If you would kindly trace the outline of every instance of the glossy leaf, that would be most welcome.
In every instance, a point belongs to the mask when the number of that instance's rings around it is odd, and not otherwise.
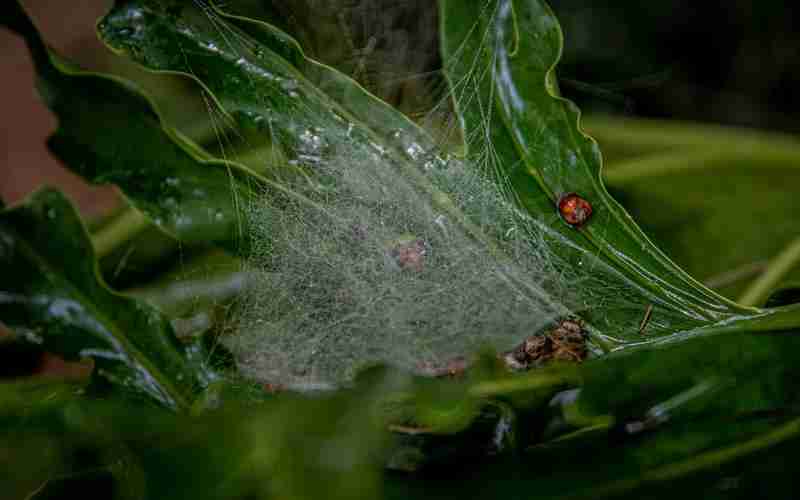
[[[270,24],[241,17],[235,5],[230,7],[232,14],[211,5],[207,6],[185,0],[162,2],[138,0],[118,3],[99,25],[100,35],[111,48],[122,52],[151,70],[182,73],[195,79],[209,90],[224,114],[231,117],[243,136],[253,131],[270,138],[273,149],[278,147],[289,161],[319,154],[301,139],[303,130],[314,130],[323,136],[346,131],[351,124],[363,130],[363,124],[373,130],[367,136],[379,143],[393,143],[404,152],[414,141],[430,148],[433,140],[400,113],[368,93],[354,81],[333,69],[307,58],[294,40]],[[282,162],[267,150],[260,153],[260,160],[275,173]],[[354,140],[366,140],[357,136]]]
[[[84,228],[73,206],[58,191],[44,190],[35,194],[26,203],[0,212],[0,271],[4,277],[0,290],[0,320],[22,336],[69,360],[91,357],[95,362],[95,374],[112,382],[118,390],[138,392],[174,409],[187,409],[197,393],[209,383],[213,375],[188,360],[167,319],[149,305],[117,294],[107,288],[98,275],[97,262]]]
[[[445,0],[442,5],[445,68],[456,96],[460,93],[471,96],[457,101],[470,153],[491,172],[507,177],[515,195],[529,212],[559,233],[554,238],[567,255],[575,253],[571,246],[599,255],[608,265],[622,273],[644,311],[648,303],[655,304],[653,319],[666,318],[677,311],[684,311],[701,324],[749,312],[705,288],[674,264],[651,242],[607,192],[600,178],[601,157],[596,144],[578,127],[579,114],[574,105],[558,96],[554,68],[559,59],[563,43],[561,30],[548,7],[536,0],[502,0],[483,2],[479,9],[471,2]],[[577,230],[557,220],[556,203],[567,193],[577,193],[590,202],[594,210],[591,219]],[[605,309],[602,314],[624,316],[623,312]]]
[[[156,106],[131,83],[112,76],[91,73],[76,68],[48,49],[17,2],[3,3],[1,22],[24,38],[30,50],[37,73],[40,92],[59,120],[59,128],[49,141],[50,148],[67,166],[90,182],[117,185],[131,202],[163,230],[185,242],[216,242],[236,250],[243,242],[239,206],[246,202],[256,181],[250,174],[239,167],[211,159],[181,135],[163,124]]]

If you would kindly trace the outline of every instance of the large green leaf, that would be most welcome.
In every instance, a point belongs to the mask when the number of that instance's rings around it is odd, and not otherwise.
[[[67,359],[94,358],[96,374],[110,381],[120,390],[129,390],[147,395],[162,404],[178,409],[186,409],[214,376],[202,366],[191,362],[175,337],[168,320],[152,307],[133,299],[116,294],[107,288],[99,277],[94,253],[83,226],[73,206],[58,191],[44,190],[35,194],[24,204],[4,210],[0,215],[0,270],[4,277],[0,290],[0,320],[20,335]]]
[[[562,50],[562,33],[550,10],[541,2],[533,0],[503,0],[482,2],[479,9],[471,2],[445,0],[442,5],[445,68],[454,90],[456,105],[460,111],[470,154],[490,172],[506,179],[521,205],[558,232],[558,252],[575,254],[574,247],[599,256],[610,266],[622,273],[628,286],[639,290],[631,300],[644,310],[648,303],[655,304],[652,319],[669,322],[679,329],[692,324],[668,319],[676,311],[683,311],[701,324],[752,312],[729,301],[702,286],[668,259],[644,234],[606,191],[600,176],[601,157],[596,144],[578,127],[579,112],[572,104],[558,96],[554,69]],[[558,200],[567,193],[577,193],[592,204],[595,213],[584,226],[576,229],[559,222],[556,208]],[[616,317],[616,324],[632,324],[631,311],[621,313],[612,306],[602,310],[601,315]]]
[[[40,92],[59,120],[59,128],[49,141],[50,148],[68,167],[91,182],[116,184],[132,203],[166,232],[186,242],[217,242],[235,249],[242,243],[242,221],[239,206],[246,203],[254,181],[252,176],[237,166],[211,159],[177,132],[163,124],[155,104],[146,98],[133,84],[113,76],[90,73],[76,68],[48,49],[17,2],[3,3],[1,23],[25,38],[36,68]]]

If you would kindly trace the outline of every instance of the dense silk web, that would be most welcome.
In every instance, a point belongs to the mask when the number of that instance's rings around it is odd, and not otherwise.
[[[439,363],[450,357],[470,354],[484,345],[506,349],[570,310],[548,291],[559,286],[552,261],[530,251],[531,240],[538,237],[488,183],[468,172],[463,163],[430,161],[425,177],[439,192],[420,192],[381,151],[347,147],[334,157],[328,157],[318,166],[328,179],[325,185],[312,186],[304,195],[313,201],[271,198],[250,211],[256,257],[249,262],[250,270],[260,276],[240,323],[240,332],[230,344],[240,356],[243,368],[252,375],[272,381],[318,383],[347,380],[355,368],[369,362],[385,361],[413,369],[421,363]],[[459,220],[454,210],[443,210],[433,196],[447,197],[468,218]]]
[[[504,352],[562,318],[577,317],[613,302],[615,307],[642,307],[625,288],[624,282],[598,260],[563,239],[550,226],[560,223],[555,205],[552,213],[536,219],[519,209],[491,144],[492,103],[480,103],[485,119],[482,129],[462,137],[471,149],[468,158],[453,156],[446,145],[461,133],[451,105],[481,98],[475,91],[492,69],[475,63],[474,72],[461,81],[451,83],[427,118],[441,139],[442,148],[419,144],[400,130],[380,145],[363,127],[344,115],[322,111],[310,122],[300,125],[289,144],[271,129],[272,147],[263,159],[272,165],[276,158],[286,158],[285,175],[245,209],[251,252],[245,266],[254,283],[241,305],[234,332],[222,340],[235,356],[241,373],[264,382],[305,388],[346,384],[360,368],[373,363],[388,363],[412,371],[472,354],[485,347]],[[603,330],[586,325],[594,333],[590,341],[596,353]],[[565,260],[560,250],[569,248],[571,257]],[[225,29],[224,19],[215,17],[215,23]],[[272,115],[274,121],[295,119]]]

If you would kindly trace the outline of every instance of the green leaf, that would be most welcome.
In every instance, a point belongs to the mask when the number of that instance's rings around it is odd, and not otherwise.
[[[75,172],[92,183],[117,184],[134,206],[143,212],[160,228],[184,242],[197,243],[215,242],[237,250],[243,242],[240,206],[246,203],[257,180],[239,166],[211,159],[176,131],[163,124],[157,107],[132,84],[116,77],[88,72],[76,68],[47,48],[18,2],[4,2],[2,9],[2,22],[25,39],[32,56],[37,73],[40,93],[59,121],[59,127],[48,143],[53,153]]]
[[[602,326],[604,317],[612,317],[616,326],[629,325],[620,335],[629,340],[636,339],[636,324],[643,316],[648,304],[654,304],[653,317],[656,323],[667,321],[675,329],[695,327],[754,311],[734,304],[702,286],[668,259],[642,232],[617,202],[607,193],[600,176],[601,158],[597,145],[579,127],[579,113],[575,106],[558,96],[554,68],[561,54],[564,36],[548,7],[536,0],[500,0],[483,2],[478,9],[472,2],[445,0],[442,4],[442,32],[446,71],[463,121],[469,154],[489,172],[508,179],[513,194],[530,214],[554,230],[559,252],[578,260],[581,253],[596,254],[610,267],[622,274],[626,286],[633,290],[628,298],[638,305],[619,312],[613,305],[589,317]],[[580,228],[570,227],[558,219],[557,204],[560,198],[569,193],[577,193],[592,204],[593,216]],[[689,315],[680,321],[676,316]]]
[[[49,478],[67,477],[76,473],[92,459],[85,454],[82,458],[75,456],[74,460],[66,461],[61,459],[59,446],[52,439],[30,431],[39,415],[61,410],[68,407],[80,398],[81,386],[52,380],[45,381],[39,380],[13,381],[4,380],[0,386],[0,479],[4,495],[10,498],[28,498],[31,494],[45,488]],[[59,444],[64,445],[68,441],[72,441],[71,436],[64,436]]]
[[[209,92],[220,112],[229,117],[243,136],[253,133],[270,138],[271,147],[279,149],[291,161],[297,164],[298,158],[319,155],[312,145],[302,140],[302,131],[315,129],[319,134],[332,136],[350,125],[343,120],[355,119],[357,128],[364,124],[373,131],[368,135],[379,144],[393,144],[405,151],[413,142],[429,149],[434,144],[430,137],[393,108],[365,91],[353,80],[333,69],[306,57],[295,41],[272,25],[242,17],[236,5],[231,6],[232,14],[213,5],[180,0],[162,1],[139,0],[117,3],[99,25],[100,37],[114,50],[124,53],[151,70],[182,73],[195,79]],[[249,152],[274,171],[282,166],[271,149]]]
[[[436,469],[434,481],[425,480],[431,476],[387,477],[387,498],[435,498],[447,495],[462,498],[510,497],[597,498],[614,497],[643,498],[642,490],[668,489],[673,498],[676,491],[691,498],[728,476],[719,470],[734,470],[742,486],[774,481],[775,491],[787,491],[781,468],[777,470],[758,466],[760,459],[774,464],[778,458],[796,452],[800,437],[800,420],[796,417],[800,397],[793,385],[800,373],[796,361],[800,338],[794,333],[768,334],[739,332],[715,337],[701,336],[658,349],[627,351],[588,362],[579,368],[578,388],[557,395],[549,404],[519,405],[520,396],[536,394],[545,385],[551,392],[559,386],[546,381],[574,378],[554,367],[507,379],[477,380],[468,392],[510,401],[515,408],[524,451],[472,469],[465,478],[462,467],[455,471]]]
[[[19,384],[0,384],[0,401],[9,403],[0,407],[0,478],[4,493],[20,491],[20,498],[52,478],[51,489],[64,488],[74,495],[86,474],[111,471],[113,482],[111,490],[125,498],[171,498],[226,499],[280,498],[288,499],[333,498],[373,499],[380,497],[381,458],[387,437],[374,415],[363,410],[385,387],[382,383],[362,384],[352,390],[312,397],[285,395],[257,403],[233,404],[198,415],[179,414],[117,397],[91,399],[79,396],[51,383],[34,391]],[[64,484],[61,479],[73,478]]]
[[[590,121],[590,129],[600,134],[601,144],[615,149],[627,144],[637,154],[609,165],[605,173],[606,180],[632,215],[672,258],[694,276],[732,298],[741,296],[747,284],[769,267],[770,262],[792,243],[800,227],[794,218],[783,215],[795,212],[798,203],[794,187],[800,179],[797,164],[800,159],[800,142],[790,137],[727,128],[639,120],[599,118]],[[788,273],[784,273],[771,287],[792,279]],[[762,294],[754,301],[744,298],[750,303],[761,305],[766,296]]]
[[[767,428],[775,422],[766,420],[749,426],[752,438],[738,446],[727,447],[704,437],[703,431],[713,430],[713,426],[732,426],[730,422],[710,421],[694,429],[681,428],[632,440],[624,443],[601,436],[594,441],[560,449],[541,449],[521,456],[493,462],[465,473],[462,465],[456,473],[446,469],[431,480],[420,477],[388,477],[385,498],[454,498],[474,499],[502,497],[515,499],[538,498],[592,499],[601,498],[673,498],[677,495],[688,498],[748,498],[747,494],[758,490],[766,484],[780,497],[791,496],[791,480],[786,479],[785,468],[778,465],[798,451],[797,421],[779,422],[773,435]],[[728,477],[737,477],[747,493],[738,496],[735,491],[714,491]],[[686,460],[676,459],[676,455],[704,446],[706,451]],[[658,460],[673,454],[671,462]],[[739,424],[737,430],[743,432],[747,426]],[[760,461],[766,461],[771,467],[762,467]],[[652,460],[647,457],[653,452],[657,452]],[[658,457],[658,450],[665,452]]]
[[[214,377],[202,367],[189,362],[167,319],[149,305],[117,294],[107,288],[99,277],[94,253],[83,226],[73,206],[58,191],[44,190],[36,193],[24,204],[4,210],[0,215],[0,272],[4,277],[0,290],[0,320],[22,336],[69,360],[91,357],[95,362],[95,373],[111,381],[118,389],[138,392],[172,408],[187,409],[197,395]]]

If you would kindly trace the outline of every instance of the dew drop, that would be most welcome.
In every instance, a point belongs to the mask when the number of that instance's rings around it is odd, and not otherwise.
[[[287,80],[282,80],[281,83],[282,88],[286,91],[292,91],[297,89],[298,85],[296,81],[295,80],[285,79]]]
[[[253,121],[256,126],[257,130],[262,131],[264,131],[267,127],[267,123],[268,123],[266,119],[263,115],[256,115],[253,120]]]
[[[421,146],[415,142],[413,142],[407,146],[406,151],[407,155],[413,160],[416,161],[420,159],[425,152]]]
[[[575,168],[578,162],[577,157],[575,153],[571,151],[569,151],[567,156],[567,160],[568,164],[571,168]]]
[[[185,229],[192,225],[193,221],[191,217],[186,215],[179,215],[175,221],[175,225],[177,229]]]
[[[447,227],[447,217],[441,214],[435,218],[433,222],[439,227],[440,227],[443,232],[446,233],[448,232]]]

